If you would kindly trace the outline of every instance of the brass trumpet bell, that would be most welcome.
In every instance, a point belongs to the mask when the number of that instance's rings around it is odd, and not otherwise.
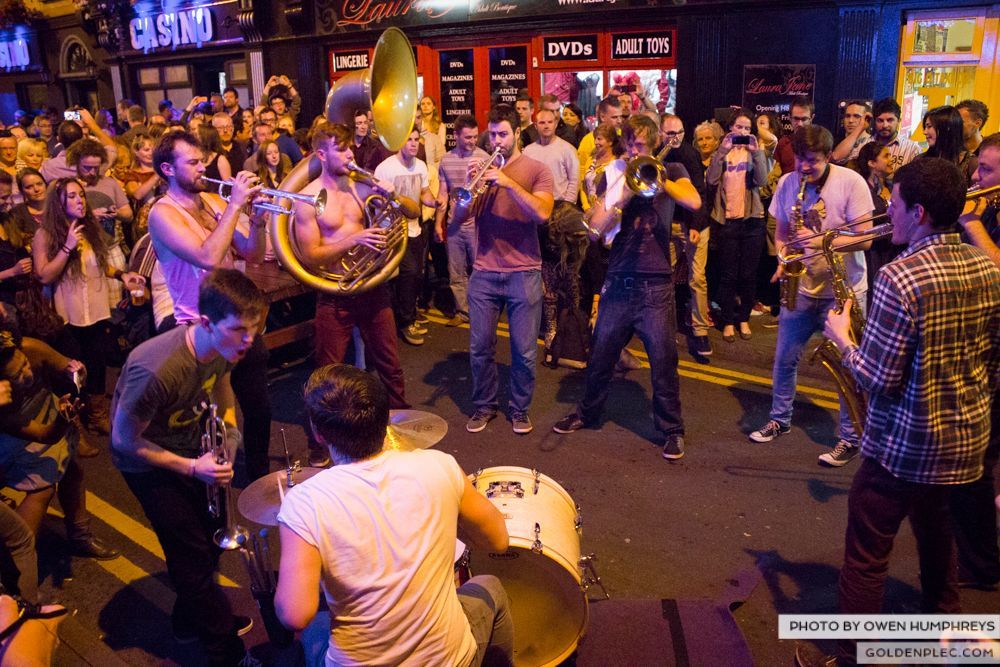
[[[625,173],[626,185],[639,196],[649,199],[654,197],[664,189],[662,183],[667,177],[666,169],[658,159],[650,156],[639,156],[632,159],[627,163]]]

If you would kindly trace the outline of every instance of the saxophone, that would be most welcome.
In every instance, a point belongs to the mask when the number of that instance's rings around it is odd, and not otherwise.
[[[781,280],[781,289],[780,306],[790,311],[794,311],[796,307],[799,280],[806,270],[805,263],[794,258],[803,254],[802,250],[795,250],[785,256],[792,261],[785,262],[783,276]],[[791,215],[792,230],[793,234],[801,230],[804,226],[804,202],[807,179],[800,174],[800,184],[795,203],[792,208]]]
[[[818,361],[832,376],[856,434],[860,437],[865,426],[867,407],[867,396],[858,386],[852,374],[842,366],[842,356],[836,345],[828,339],[824,338],[813,351],[810,357],[810,364]],[[856,298],[848,277],[842,254],[836,251],[832,245],[839,235],[855,235],[845,233],[841,228],[825,232],[822,242],[822,253],[828,263],[834,295],[836,312],[841,313],[849,299],[851,303],[850,319],[851,325],[851,340],[856,344],[860,343],[865,324],[865,316]]]

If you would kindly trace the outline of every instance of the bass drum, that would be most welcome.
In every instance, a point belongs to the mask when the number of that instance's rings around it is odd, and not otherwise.
[[[517,667],[555,666],[569,657],[575,650],[586,629],[588,621],[588,601],[581,583],[579,513],[571,497],[556,481],[544,475],[522,467],[504,466],[484,469],[470,476],[473,486],[496,506],[504,516],[510,539],[510,547],[505,553],[486,553],[474,550],[470,554],[470,568],[473,575],[490,574],[500,578],[510,600],[515,638],[514,661]]]

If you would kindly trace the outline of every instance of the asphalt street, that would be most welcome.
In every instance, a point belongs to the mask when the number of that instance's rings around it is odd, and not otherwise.
[[[634,370],[614,379],[602,427],[559,436],[550,427],[571,410],[583,391],[584,371],[539,367],[531,418],[536,429],[523,437],[512,433],[510,423],[500,416],[478,435],[465,432],[472,386],[467,351],[468,329],[444,327],[445,317],[433,312],[425,345],[418,348],[400,342],[408,398],[415,408],[443,416],[450,428],[436,448],[454,455],[467,472],[495,466],[520,466],[541,471],[561,484],[580,507],[583,519],[582,553],[593,553],[611,601],[591,603],[591,609],[631,601],[718,599],[726,597],[741,573],[758,572],[762,581],[733,613],[756,665],[791,665],[794,644],[777,638],[778,612],[834,612],[837,576],[842,554],[847,492],[857,462],[839,470],[819,467],[815,458],[835,443],[835,393],[819,367],[804,366],[792,432],[767,445],[751,445],[745,434],[766,421],[770,404],[770,363],[777,329],[764,327],[766,317],[753,318],[754,339],[727,344],[713,330],[711,364],[696,363],[681,344],[681,391],[687,435],[687,456],[673,463],[662,460],[651,422],[649,369]],[[169,619],[173,597],[160,548],[134,498],[105,454],[84,462],[96,532],[124,553],[118,560],[100,562],[66,558],[62,524],[55,511],[44,527],[40,542],[44,594],[79,610],[63,627],[57,665],[201,665],[197,646],[180,646],[172,640]],[[293,458],[306,461],[305,437],[299,424],[301,387],[311,368],[308,362],[283,366],[277,354],[270,384],[275,417],[272,429],[272,470],[284,466],[279,430],[285,428]],[[258,620],[246,641],[258,657],[279,664],[294,664],[294,649],[279,652],[270,648],[248,589],[246,570],[237,554],[222,556],[223,583],[237,610]],[[913,537],[904,527],[892,556],[886,610],[915,613],[919,603],[918,573]],[[629,629],[606,621],[615,614],[592,614],[605,620],[602,626],[593,623],[580,651],[609,642]],[[673,653],[649,653],[636,646],[619,654],[618,664],[675,664]],[[963,590],[962,597],[967,612],[995,612],[1000,606],[999,595]],[[497,359],[501,366],[501,404],[505,403],[509,347],[501,324]],[[692,664],[732,664],[721,641],[716,655],[693,656]],[[630,345],[642,357],[639,341]]]

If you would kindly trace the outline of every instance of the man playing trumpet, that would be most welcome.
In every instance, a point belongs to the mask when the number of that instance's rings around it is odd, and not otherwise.
[[[854,171],[830,163],[833,140],[829,130],[817,125],[807,125],[797,129],[792,137],[792,148],[795,155],[796,170],[782,177],[769,210],[777,221],[776,245],[779,258],[792,256],[797,251],[816,253],[822,245],[822,232],[846,226],[856,231],[871,229],[870,219],[873,209],[872,197],[863,178]],[[789,431],[796,388],[797,368],[804,347],[813,334],[822,330],[827,314],[836,305],[830,275],[830,268],[821,256],[804,262],[806,271],[797,284],[796,309],[781,308],[773,372],[773,388],[770,418],[766,424],[749,434],[749,440],[758,443],[770,442]],[[851,461],[858,454],[858,437],[841,400],[839,441],[833,449],[819,456],[820,463],[839,467]],[[853,289],[863,313],[867,285],[865,260],[862,251],[870,242],[852,245],[852,251],[843,255],[848,283]],[[772,282],[784,277],[784,265],[780,262]],[[836,241],[834,246],[848,244],[856,239],[844,238]]]
[[[207,275],[199,286],[196,320],[144,342],[131,353],[121,373],[112,401],[112,459],[143,508],[163,549],[169,575],[177,595],[171,618],[175,637],[181,644],[201,639],[210,666],[259,665],[245,650],[240,637],[253,627],[250,618],[233,616],[226,596],[214,578],[220,552],[212,540],[219,523],[209,513],[206,485],[226,485],[232,480],[232,459],[241,437],[235,423],[235,407],[229,372],[248,352],[261,329],[268,300],[249,278],[233,269],[220,269]],[[227,426],[228,463],[219,464],[213,452],[201,453],[201,417],[207,403],[215,403]]]
[[[405,218],[419,218],[419,205],[411,199],[396,194],[393,184],[382,180],[352,177],[352,133],[346,126],[327,122],[319,125],[313,132],[312,147],[322,169],[321,175],[301,191],[302,195],[315,196],[325,189],[328,199],[321,214],[311,205],[296,203],[294,223],[297,247],[303,262],[313,268],[337,266],[350,250],[360,246],[378,251],[386,249],[385,228],[367,226],[363,205],[369,196],[376,194],[398,201],[400,214]],[[396,330],[389,287],[383,282],[360,295],[319,294],[316,312],[315,358],[318,366],[343,362],[355,325],[359,328],[368,355],[388,393],[390,409],[407,409],[403,375],[397,351]],[[325,458],[317,450],[318,458]]]
[[[555,423],[553,430],[558,433],[569,433],[598,423],[608,394],[614,366],[623,348],[636,333],[642,340],[650,361],[653,396],[653,424],[664,439],[663,458],[675,460],[684,456],[684,428],[679,397],[678,356],[676,346],[676,317],[670,246],[675,203],[695,211],[700,206],[701,198],[689,179],[686,169],[678,163],[670,163],[664,166],[666,176],[657,185],[659,191],[652,197],[635,196],[633,189],[620,186],[618,177],[609,184],[591,219],[591,233],[605,241],[612,239],[607,278],[603,287],[587,370],[586,393],[575,412]],[[643,115],[629,117],[623,129],[629,160],[651,155],[658,142],[657,124]],[[604,173],[623,173],[621,163],[616,170],[609,169]]]
[[[158,327],[161,333],[177,325],[189,324],[197,320],[199,287],[202,280],[213,269],[234,267],[237,254],[249,262],[263,261],[265,248],[264,218],[261,214],[249,220],[243,213],[243,208],[252,202],[261,190],[256,176],[246,171],[239,172],[233,179],[228,202],[215,192],[208,192],[204,176],[203,150],[197,137],[184,131],[165,135],[153,153],[154,170],[168,183],[168,192],[153,205],[149,217],[150,236],[173,304],[174,318],[168,318]],[[268,452],[271,417],[271,406],[266,383],[267,349],[259,337],[253,347],[233,372],[232,384],[244,416],[244,429],[247,433],[245,448],[248,477],[253,481],[269,472]]]

